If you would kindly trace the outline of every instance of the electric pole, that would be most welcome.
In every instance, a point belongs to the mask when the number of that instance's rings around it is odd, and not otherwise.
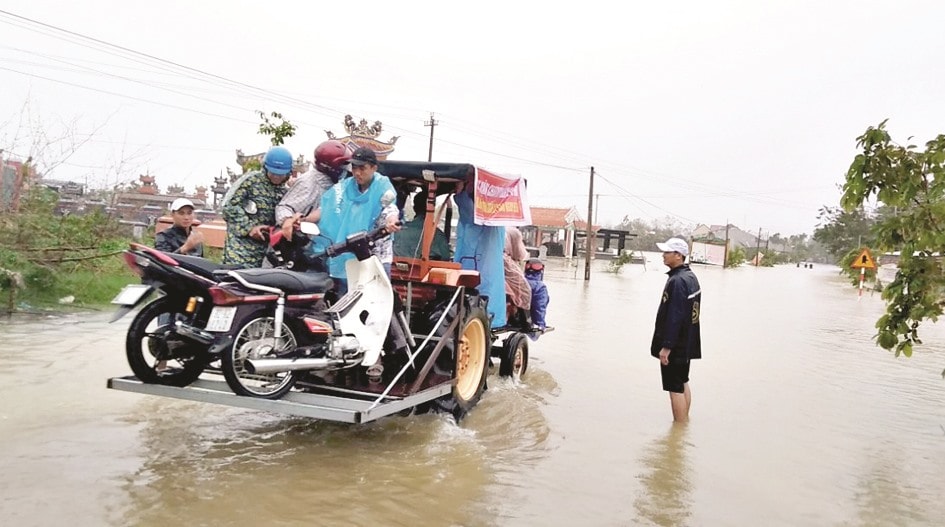
[[[586,242],[585,275],[584,280],[588,282],[590,278],[592,251],[595,250],[596,240],[593,239],[593,227],[592,222],[594,207],[594,167],[590,167],[590,179],[588,199],[588,210],[586,230]]]
[[[438,121],[434,120],[434,114],[432,111],[430,114],[430,120],[424,122],[424,126],[429,126],[430,128],[429,150],[428,153],[428,162],[432,162],[432,154],[433,144],[434,128],[438,125]]]
[[[756,267],[760,266],[760,250],[761,232],[761,228],[759,228],[756,245],[755,265]]]
[[[595,197],[595,219],[594,223],[598,223],[599,209],[599,200],[600,194],[596,194]]]

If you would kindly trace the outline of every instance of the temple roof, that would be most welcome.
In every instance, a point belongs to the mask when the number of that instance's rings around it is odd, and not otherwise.
[[[573,207],[567,208],[541,207],[535,207],[530,207],[532,222],[533,226],[546,227],[565,228],[572,224],[578,219],[576,211]]]

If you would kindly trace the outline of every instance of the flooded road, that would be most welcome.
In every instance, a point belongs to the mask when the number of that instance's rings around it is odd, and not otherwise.
[[[897,359],[871,342],[883,304],[878,295],[865,294],[861,302],[832,267],[725,270],[694,266],[703,288],[703,360],[692,364],[692,422],[673,427],[668,397],[660,388],[658,364],[647,352],[664,273],[655,254],[647,267],[628,265],[620,275],[606,274],[598,261],[590,283],[583,282],[583,268],[550,261],[546,278],[550,292],[549,322],[558,329],[532,345],[530,369],[521,385],[493,376],[481,404],[458,426],[444,416],[395,417],[364,425],[342,425],[107,390],[106,378],[130,373],[122,350],[129,317],[111,326],[106,314],[14,319],[0,323],[0,511],[7,525],[247,525],[402,525],[406,526],[663,525],[942,525],[945,516],[945,325],[925,325],[920,333],[926,342],[911,359]]]

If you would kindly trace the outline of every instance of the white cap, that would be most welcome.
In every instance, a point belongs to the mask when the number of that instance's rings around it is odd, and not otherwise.
[[[176,198],[172,203],[170,209],[173,213],[179,210],[183,207],[188,206],[195,209],[193,202],[186,198]]]
[[[664,243],[656,243],[657,247],[663,252],[679,252],[682,256],[687,257],[689,253],[689,248],[687,242],[679,238],[671,238]]]

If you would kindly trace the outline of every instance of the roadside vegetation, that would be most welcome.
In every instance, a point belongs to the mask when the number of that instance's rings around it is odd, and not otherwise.
[[[7,311],[27,311],[53,306],[99,306],[107,303],[124,285],[136,281],[137,277],[127,269],[120,255],[130,240],[130,233],[124,233],[116,221],[98,210],[82,215],[57,215],[55,210],[58,194],[45,188],[34,188],[24,193],[17,210],[0,213],[0,309]]]
[[[126,284],[138,282],[138,277],[129,270],[120,254],[133,239],[131,229],[99,209],[79,214],[58,214],[56,210],[59,193],[41,186],[17,188],[19,199],[14,203],[0,201],[0,312],[83,309],[103,309]],[[19,123],[15,126],[0,128],[0,143],[9,149],[28,153],[24,173],[48,176],[91,139],[104,124],[84,133],[77,130],[77,123],[47,123],[33,107],[31,101],[25,101],[20,117],[4,124]],[[278,145],[295,134],[296,126],[277,112],[256,111],[261,121],[256,133],[267,137],[271,145]],[[135,154],[125,154],[115,166],[101,168],[105,188],[115,190],[135,188],[135,180],[125,181],[128,173],[135,173]],[[222,250],[207,247],[205,257],[220,262]],[[149,229],[138,242],[153,246],[154,233]],[[103,192],[108,199],[110,191]]]
[[[868,225],[864,243],[874,249],[874,254],[898,251],[900,255],[896,277],[881,292],[887,307],[886,312],[876,323],[878,345],[899,355],[911,356],[914,344],[922,343],[918,330],[923,321],[936,321],[945,311],[945,193],[945,134],[926,142],[924,150],[913,144],[903,146],[891,138],[883,122],[875,127],[870,127],[856,141],[861,151],[854,159],[847,173],[840,205],[846,215],[858,214],[868,205],[876,204],[878,208],[874,214],[865,214]]]

